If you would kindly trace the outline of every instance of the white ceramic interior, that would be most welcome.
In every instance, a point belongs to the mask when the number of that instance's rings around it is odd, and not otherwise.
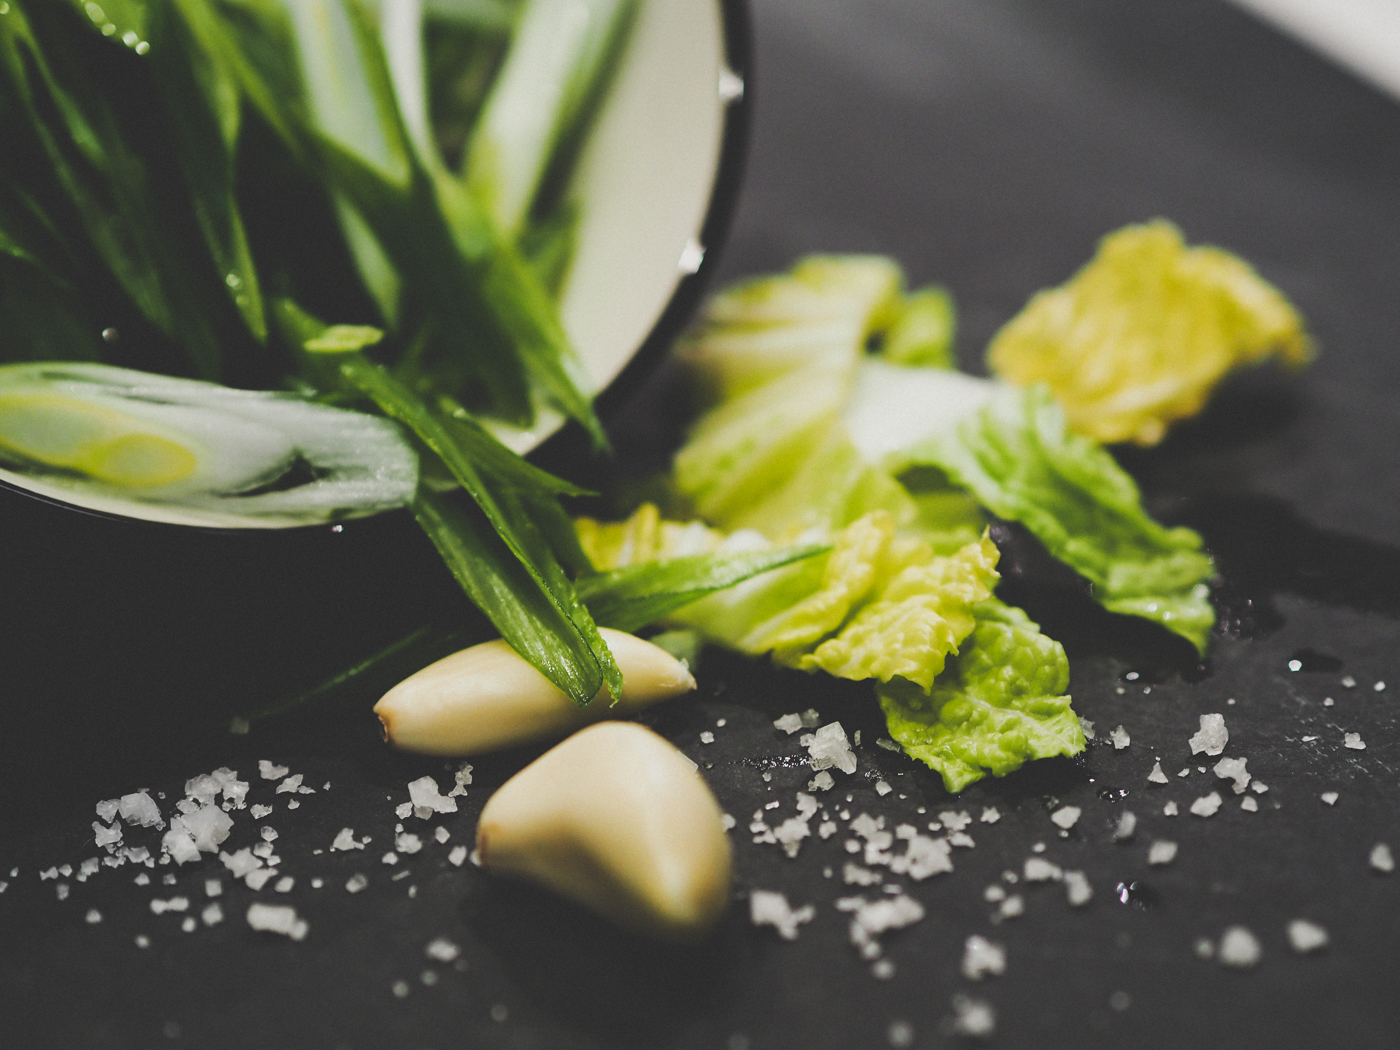
[[[723,15],[720,0],[644,0],[619,69],[584,148],[570,191],[581,207],[576,253],[560,298],[562,322],[583,360],[594,393],[607,387],[644,343],[685,276],[698,270],[705,251],[698,238],[709,209],[720,157],[725,105],[742,95],[742,84],[726,66]],[[246,528],[291,527],[304,521],[266,519],[257,522],[179,507],[121,501],[0,470],[0,480],[58,501],[109,514],[177,524]],[[500,439],[521,454],[535,448],[563,424],[559,413],[544,409],[531,429],[495,428]]]

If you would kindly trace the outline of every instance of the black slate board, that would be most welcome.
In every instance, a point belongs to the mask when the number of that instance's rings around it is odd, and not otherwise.
[[[451,1048],[458,1047],[834,1048],[887,1046],[897,1020],[916,1048],[963,1045],[944,1025],[959,994],[995,1007],[998,1047],[1391,1047],[1400,1028],[1400,880],[1367,867],[1374,842],[1400,847],[1395,709],[1400,700],[1400,448],[1396,442],[1400,359],[1390,352],[1400,320],[1400,107],[1221,2],[1136,3],[1125,0],[758,0],[758,118],[747,190],[723,268],[727,277],[783,267],[805,250],[871,250],[897,255],[914,279],[952,286],[961,306],[960,356],[975,370],[987,337],[1039,287],[1065,279],[1109,228],[1160,214],[1251,259],[1301,305],[1324,349],[1314,369],[1297,381],[1267,371],[1233,380],[1207,412],[1153,452],[1124,455],[1159,516],[1201,528],[1222,565],[1224,625],[1203,668],[1155,632],[1101,615],[1041,571],[1033,543],[1005,529],[1013,594],[1070,649],[1076,709],[1102,733],[1082,760],[1047,762],[949,799],[931,773],[872,744],[883,728],[867,689],[708,654],[698,694],[648,719],[703,765],[721,802],[734,816],[739,899],[711,941],[689,952],[638,943],[539,893],[448,864],[448,849],[469,840],[485,797],[530,755],[516,752],[481,761],[460,812],[437,820],[453,837],[384,866],[406,781],[445,765],[386,753],[364,714],[318,711],[238,737],[185,737],[96,765],[47,760],[50,783],[9,789],[0,851],[0,1044],[29,1047]],[[772,718],[812,706],[864,734],[859,766],[826,805],[923,825],[943,809],[1000,811],[998,823],[970,825],[976,848],[954,850],[955,872],[906,887],[929,911],[922,923],[884,938],[895,975],[879,981],[849,945],[838,899],[846,835],[806,841],[796,861],[742,833],[753,810],[775,799],[784,818],[809,777],[796,740],[774,732]],[[246,890],[210,862],[176,871],[176,885],[133,886],[133,867],[40,881],[39,870],[92,857],[92,802],[146,786],[178,798],[183,779],[225,763],[252,780],[251,802],[271,803],[290,894]],[[1224,712],[1235,754],[1270,788],[1250,814],[1185,745],[1204,712]],[[676,416],[665,374],[617,422],[623,454],[634,465],[655,457]],[[742,894],[752,887],[778,889],[818,911],[793,944],[748,926]],[[1053,862],[1085,873],[1096,893],[1088,907],[1071,910],[1060,886],[1006,885],[1040,841]],[[1264,946],[1259,967],[1240,973],[1196,956],[1195,943],[1246,924]],[[249,931],[241,915],[255,896],[293,904],[311,927],[302,943]],[[179,913],[153,914],[148,902],[183,894],[201,911],[206,877],[222,877],[225,922],[185,934]],[[975,985],[958,974],[964,939],[974,933],[1006,944],[1007,973]],[[315,788],[294,812],[255,771],[258,757],[288,765]],[[1306,958],[1289,950],[1284,926],[1297,917],[1326,926],[1331,946]],[[996,924],[983,890],[993,882],[1025,896],[1025,915]],[[364,851],[320,854],[344,825],[374,839]],[[1145,852],[1156,837],[1181,844],[1172,866],[1148,868]],[[1187,815],[1189,802],[1216,789],[1227,802],[1210,820]],[[440,935],[462,947],[457,963],[430,961],[423,947]],[[1140,818],[1134,841],[1115,845],[1111,828],[1125,808]],[[1084,813],[1064,838],[1048,815],[1065,803]],[[243,811],[227,847],[253,845],[258,827]],[[1133,743],[1116,751],[1101,736],[1122,723]],[[113,695],[140,695],[142,681],[109,681]],[[62,742],[34,739],[34,753],[62,756]],[[343,889],[354,872],[370,876],[362,894]],[[1171,783],[1146,782],[1158,755]],[[1344,749],[1343,733],[1359,732],[1367,749]]]

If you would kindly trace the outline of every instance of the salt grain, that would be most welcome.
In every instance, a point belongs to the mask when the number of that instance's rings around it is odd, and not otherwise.
[[[259,820],[264,818],[273,812],[273,807],[259,804],[254,804],[250,809],[250,813],[255,820]]]
[[[873,960],[883,953],[877,937],[884,932],[905,927],[922,920],[926,914],[923,906],[912,898],[902,894],[891,898],[867,902],[863,897],[840,898],[836,903],[837,910],[853,912],[849,930],[850,939],[865,960]]]
[[[1001,815],[995,807],[989,807],[983,809],[980,819],[982,823],[993,824],[1000,820]]]
[[[834,767],[848,774],[855,773],[857,766],[857,760],[840,722],[834,722],[820,728],[813,734],[804,735],[799,741],[809,751],[811,768],[818,771]]]
[[[1383,681],[1378,681],[1374,684],[1373,688],[1375,692],[1383,692],[1386,688],[1386,683]]]
[[[396,836],[395,841],[396,849],[402,854],[417,854],[422,848],[422,841],[417,835],[409,833],[403,833]]]
[[[446,938],[440,937],[428,943],[424,950],[426,956],[434,960],[445,964],[450,963],[457,959],[460,954],[459,946]]]
[[[709,731],[702,731],[699,735],[700,742],[703,744],[712,744],[715,740],[715,736],[713,732]]]
[[[1222,803],[1222,799],[1218,792],[1213,792],[1195,800],[1190,807],[1190,812],[1194,815],[1205,818],[1213,816],[1219,809]]]
[[[1359,733],[1346,733],[1344,736],[1344,747],[1349,749],[1362,750],[1366,749],[1366,744],[1363,742]]]
[[[1233,780],[1233,790],[1235,794],[1243,794],[1251,779],[1251,775],[1246,771],[1247,759],[1243,758],[1222,758],[1214,767],[1213,771],[1218,778]]]
[[[1021,916],[1024,912],[1024,900],[1019,894],[1007,896],[1002,902],[998,910],[999,917],[1003,919],[1015,918]]]
[[[1339,794],[1334,791],[1328,791],[1321,794],[1319,799],[1329,806],[1334,806],[1339,798]]]
[[[267,760],[260,760],[258,764],[259,772],[262,779],[269,780],[279,780],[286,776],[289,772],[289,767],[275,765],[271,762]]]
[[[1061,868],[1051,862],[1040,857],[1032,857],[1025,860],[1023,868],[1023,877],[1028,882],[1058,881],[1062,878],[1063,872]]]
[[[972,935],[966,939],[961,966],[963,976],[969,980],[979,980],[988,975],[1000,975],[1005,972],[1006,958],[1004,946],[998,943],[992,942],[979,935]]]
[[[221,905],[217,903],[211,903],[204,908],[201,914],[201,919],[205,925],[211,927],[222,922],[224,918],[224,914]]]
[[[1160,784],[1164,784],[1168,782],[1168,778],[1162,770],[1160,760],[1154,762],[1154,766],[1148,777],[1149,782]]]
[[[1174,801],[1168,801],[1163,808],[1163,815],[1170,817],[1174,817],[1178,815],[1179,811],[1178,804]]]
[[[1222,714],[1215,713],[1200,715],[1200,730],[1188,739],[1192,755],[1203,752],[1210,756],[1220,755],[1230,738]]]
[[[409,984],[405,981],[400,980],[394,982],[391,986],[391,993],[397,998],[403,999],[409,995],[411,990]]]
[[[1079,721],[1086,740],[1091,740],[1095,739],[1095,735],[1094,722],[1080,716]]]
[[[907,1022],[898,1020],[891,1023],[887,1031],[887,1038],[891,1046],[899,1050],[912,1046],[915,1034],[913,1027]]]
[[[823,821],[819,826],[818,831],[818,835],[824,840],[829,838],[838,831],[838,825],[832,821]]]
[[[1257,800],[1253,797],[1247,796],[1241,800],[1240,808],[1245,811],[1250,812],[1257,812],[1259,808]]]
[[[1070,806],[1065,806],[1051,814],[1051,821],[1062,829],[1067,830],[1073,827],[1080,818],[1082,811],[1080,807]]]
[[[89,924],[97,924],[102,922],[102,914],[96,909],[89,909],[85,916],[85,921]]]
[[[1308,953],[1320,950],[1329,944],[1329,936],[1325,928],[1303,919],[1295,919],[1288,924],[1287,932],[1291,947],[1298,953]]]
[[[1176,858],[1178,851],[1177,843],[1166,840],[1156,840],[1150,846],[1147,858],[1147,864],[1157,866],[1171,864]]]
[[[246,915],[247,924],[254,930],[278,933],[297,941],[303,940],[308,932],[308,924],[298,917],[294,908],[287,905],[272,905],[256,902],[251,904]]]
[[[823,771],[818,773],[808,784],[808,791],[826,791],[834,787],[834,779],[828,771]]]
[[[287,793],[296,793],[301,791],[304,774],[296,774],[291,776],[287,777],[278,784],[275,790],[274,794]]]
[[[990,903],[996,903],[1006,899],[1006,892],[999,884],[993,883],[986,887],[983,894],[984,900]]]
[[[750,893],[750,920],[754,926],[772,925],[784,940],[795,940],[798,935],[798,927],[813,920],[816,913],[814,905],[807,904],[796,910],[792,909],[782,892],[756,889]]]
[[[362,891],[368,886],[369,880],[365,875],[357,873],[351,876],[347,881],[345,885],[347,892],[354,894]]]
[[[164,828],[164,823],[156,803],[145,790],[122,796],[119,802],[119,814],[129,824],[135,824],[142,827]]]
[[[97,802],[95,809],[98,816],[101,820],[107,823],[111,823],[118,814],[120,803],[120,799],[110,799]]]
[[[881,780],[876,782],[875,789],[878,795],[883,796],[887,795],[893,791],[892,787],[885,781]]]
[[[1352,675],[1344,675],[1340,680],[1342,686],[1347,689],[1355,688],[1357,683]]]
[[[355,841],[353,829],[345,826],[337,835],[330,847],[331,851],[348,851],[354,849],[364,849],[368,838],[363,841]]]
[[[182,896],[177,896],[169,900],[151,899],[149,906],[152,913],[158,915],[168,912],[184,912],[188,910],[189,904],[188,899]]]
[[[1110,735],[1115,750],[1119,750],[1124,749],[1130,746],[1130,737],[1124,726],[1120,725],[1114,729]]]
[[[434,832],[434,839],[440,844],[446,843],[450,837],[450,833],[445,826],[438,826]]]
[[[198,921],[192,917],[186,917],[181,924],[182,931],[186,933],[193,933],[198,927]]]
[[[1224,965],[1239,968],[1251,968],[1259,963],[1262,953],[1262,949],[1257,939],[1250,930],[1242,926],[1233,926],[1226,929],[1222,935],[1218,950],[1219,961]]]
[[[953,997],[952,1003],[954,1014],[949,1026],[954,1034],[980,1039],[989,1039],[995,1032],[995,1013],[991,1004],[959,994]]]
[[[1066,890],[1068,902],[1072,907],[1080,907],[1086,904],[1092,899],[1093,891],[1084,872],[1080,871],[1065,871],[1064,876],[1064,883]]]
[[[448,859],[450,863],[457,867],[461,867],[467,858],[468,852],[468,848],[464,845],[458,845],[449,852]]]
[[[1126,841],[1131,839],[1135,832],[1137,820],[1135,814],[1130,811],[1124,811],[1120,816],[1115,829],[1114,836],[1115,841]]]
[[[142,935],[138,935],[134,938],[134,942],[138,948],[144,949],[149,948],[151,942],[148,936]]]
[[[781,716],[773,722],[774,727],[789,735],[803,728],[803,723],[800,715],[796,713],[792,713]]]
[[[967,811],[943,811],[938,814],[940,822],[943,828],[952,833],[960,832],[966,828],[973,820]]]
[[[454,813],[458,811],[456,798],[441,795],[436,782],[432,776],[424,776],[409,783],[408,788],[415,815],[422,819],[426,819],[433,813]]]
[[[277,881],[274,887],[274,891],[278,893],[288,893],[294,888],[295,880],[293,876],[285,876]]]
[[[257,892],[276,875],[276,871],[270,868],[264,868],[248,872],[244,877],[245,886]]]

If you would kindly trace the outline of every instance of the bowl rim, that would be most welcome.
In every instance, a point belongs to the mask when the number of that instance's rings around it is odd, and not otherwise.
[[[748,0],[715,0],[721,19],[724,69],[737,77],[742,90],[723,104],[719,153],[705,213],[697,238],[705,250],[696,270],[682,275],[650,331],[616,376],[594,396],[595,413],[605,422],[625,405],[660,363],[695,312],[717,267],[742,194],[753,116],[754,68],[753,26]],[[210,533],[283,533],[337,527],[345,522],[328,522],[255,530],[226,526],[160,521],[98,509],[70,502],[0,479],[0,498],[22,497],[65,510],[134,527]],[[588,440],[577,421],[567,421],[525,455],[547,457],[562,446]],[[392,511],[381,511],[369,516],[376,517]]]

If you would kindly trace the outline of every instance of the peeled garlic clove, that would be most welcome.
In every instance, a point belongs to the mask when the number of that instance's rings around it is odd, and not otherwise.
[[[552,749],[510,779],[486,802],[476,834],[481,867],[530,879],[571,898],[634,931],[680,941],[696,941],[714,924],[728,901],[731,873],[731,852],[718,804],[692,763],[665,739],[636,723],[610,722],[586,728]]]
[[[600,633],[614,655],[624,679],[623,693],[615,705],[604,690],[587,707],[580,707],[502,640],[482,643],[437,661],[396,685],[373,708],[385,727],[386,738],[399,749],[444,756],[466,756],[563,734],[594,721],[624,715],[697,687],[686,666],[662,649],[632,635],[603,628]]]

